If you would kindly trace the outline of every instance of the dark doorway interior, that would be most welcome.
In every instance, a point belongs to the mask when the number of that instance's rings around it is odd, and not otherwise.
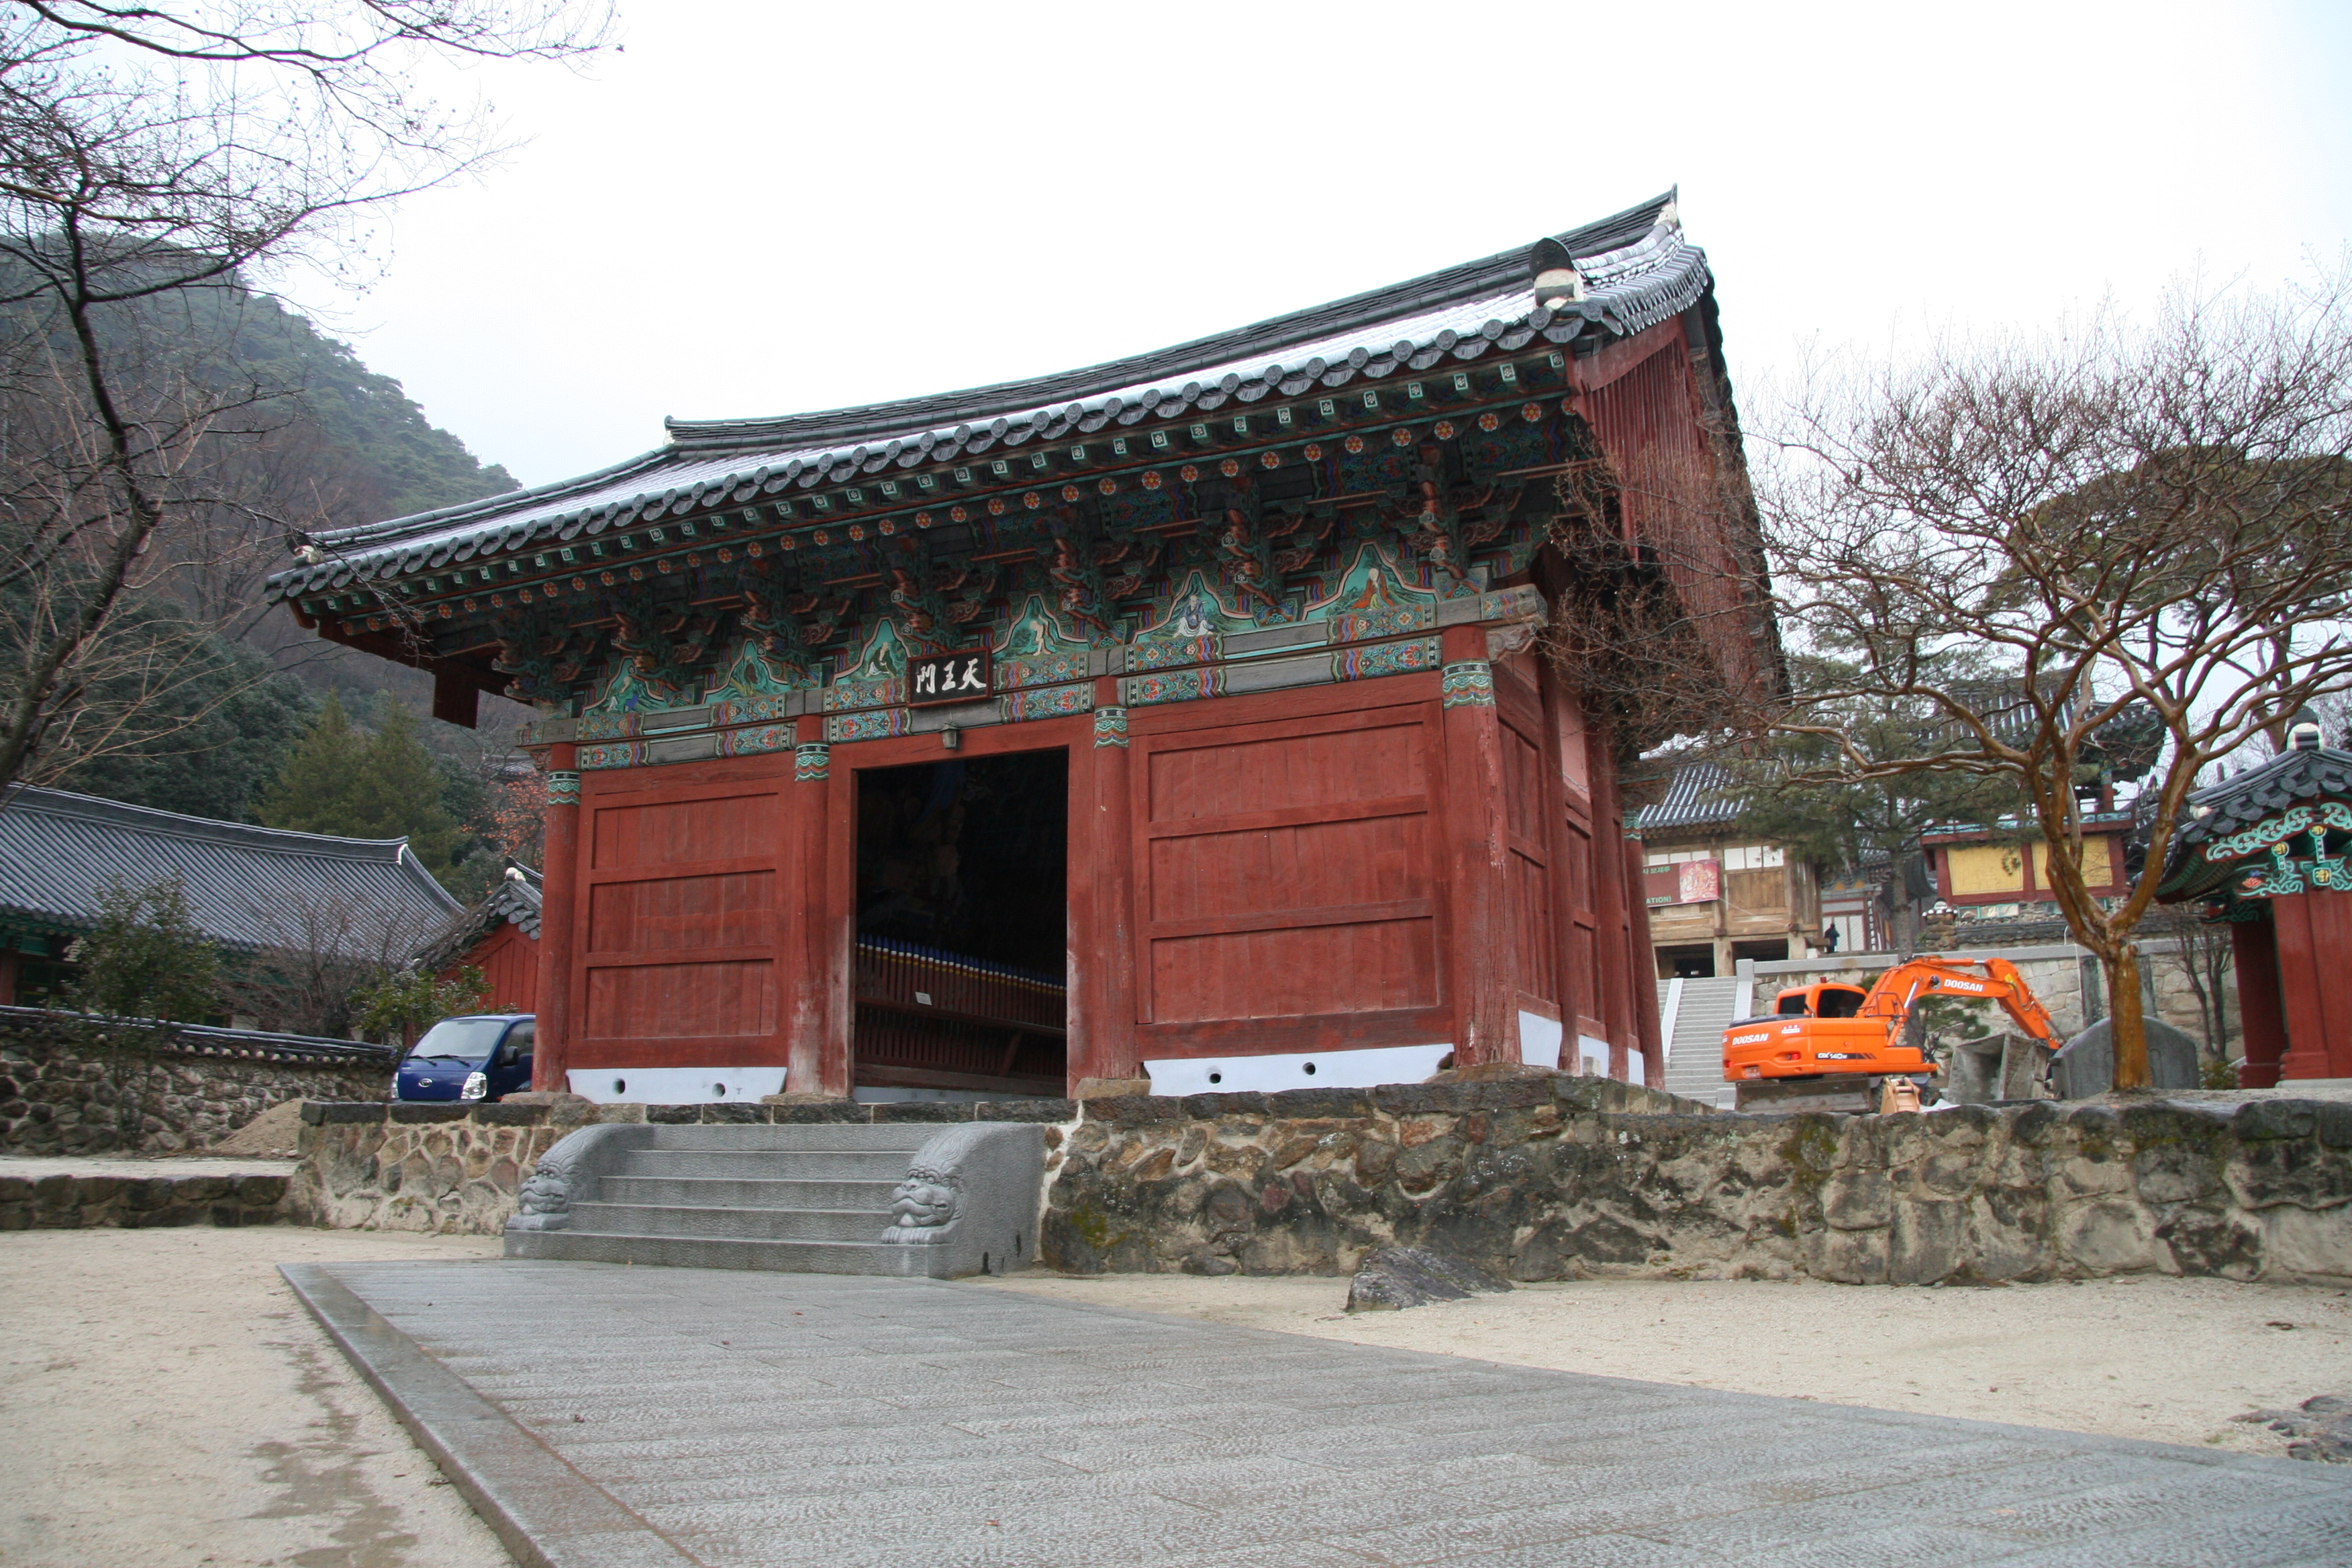
[[[1067,754],[1057,749],[859,772],[854,1081],[860,1087],[1057,1097],[1065,1092]]]
[[[1711,943],[1661,947],[1656,950],[1660,978],[1710,978],[1715,976],[1715,949]]]

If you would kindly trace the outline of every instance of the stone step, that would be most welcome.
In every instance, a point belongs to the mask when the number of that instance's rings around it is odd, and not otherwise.
[[[653,1150],[814,1152],[914,1152],[943,1129],[940,1123],[803,1123],[772,1125],[739,1125],[656,1124],[653,1129]]]
[[[621,1175],[678,1178],[774,1178],[804,1180],[897,1181],[905,1175],[913,1150],[735,1150],[655,1149],[631,1151],[621,1164]]]
[[[897,1183],[895,1179],[848,1180],[754,1176],[725,1177],[685,1177],[621,1174],[602,1178],[599,1190],[604,1201],[614,1203],[734,1207],[856,1210],[877,1217],[888,1212]]]
[[[875,1242],[889,1225],[889,1214],[868,1209],[790,1208],[697,1205],[667,1205],[599,1201],[574,1205],[573,1234],[709,1237],[721,1238],[822,1242]]]
[[[625,1234],[563,1230],[506,1233],[506,1256],[653,1266],[903,1277],[946,1276],[946,1247],[889,1245],[875,1242],[778,1240],[694,1236]],[[1004,1262],[991,1256],[989,1272],[1003,1272]]]

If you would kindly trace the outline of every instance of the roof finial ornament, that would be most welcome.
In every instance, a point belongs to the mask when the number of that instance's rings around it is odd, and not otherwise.
[[[1529,263],[1537,305],[1555,312],[1587,297],[1583,277],[1567,248],[1557,240],[1549,237],[1537,242],[1530,251]]]

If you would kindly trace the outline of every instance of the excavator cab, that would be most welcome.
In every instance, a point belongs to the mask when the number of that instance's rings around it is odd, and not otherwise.
[[[1867,994],[1860,987],[1838,983],[1822,983],[1811,986],[1788,990],[1779,994],[1774,1016],[1835,1019],[1857,1017]]]

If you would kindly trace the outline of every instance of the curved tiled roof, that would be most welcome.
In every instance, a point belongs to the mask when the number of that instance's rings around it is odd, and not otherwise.
[[[366,840],[272,829],[142,807],[66,791],[12,785],[0,814],[0,910],[58,931],[88,930],[100,915],[96,889],[112,877],[132,886],[178,873],[192,916],[205,933],[225,945],[249,948],[286,944],[302,910],[333,905],[391,921],[395,930],[436,928],[460,908],[401,839]]]
[[[542,876],[539,870],[509,859],[499,885],[457,921],[424,943],[415,954],[414,963],[420,968],[436,971],[458,959],[507,923],[515,924],[534,941],[540,934],[542,900]]]
[[[1635,822],[1635,834],[1736,821],[1745,802],[1727,793],[1733,780],[1728,771],[1712,763],[1688,763],[1675,769],[1663,799],[1642,808]]]
[[[2203,861],[2197,852],[2209,841],[2231,837],[2299,805],[2327,798],[2352,802],[2352,751],[2321,747],[2296,748],[2221,783],[2189,795],[2191,815],[2177,829],[2161,892],[2185,898],[2224,878],[2232,861],[2216,865]]]
[[[793,490],[1106,428],[1178,420],[1228,405],[1293,396],[1519,348],[1538,339],[1562,345],[1588,331],[1629,336],[1692,307],[1711,282],[1704,254],[1683,238],[1672,192],[1591,226],[1409,281],[1163,350],[1045,377],[877,405],[757,420],[667,421],[668,446],[581,478],[316,537],[331,559],[275,575],[267,590],[273,599],[425,570],[550,538],[569,539],[705,504],[744,504]],[[1573,262],[1579,296],[1553,310],[1535,300],[1534,269]]]

